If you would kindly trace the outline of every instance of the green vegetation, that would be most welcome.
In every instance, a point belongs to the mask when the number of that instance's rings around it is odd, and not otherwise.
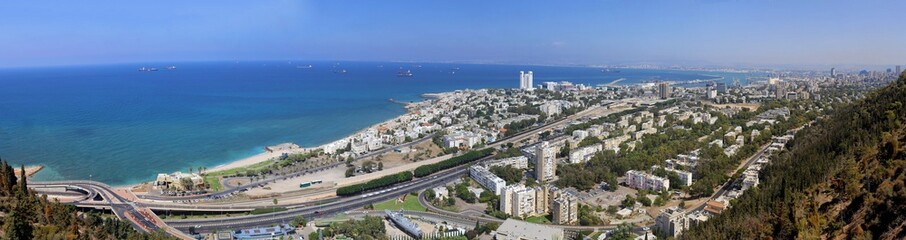
[[[604,221],[597,215],[595,209],[589,205],[579,204],[578,209],[578,216],[579,224],[583,226],[593,226],[604,225]]]
[[[339,188],[337,189],[336,194],[340,196],[348,196],[358,194],[362,192],[370,190],[384,187],[392,185],[397,183],[409,181],[413,178],[412,172],[402,172],[395,174],[386,176],[366,182],[367,183],[356,184]]]
[[[495,155],[495,159],[502,159],[506,158],[522,156],[522,154],[518,147],[510,147],[505,150],[506,151],[499,152]]]
[[[244,167],[236,168],[213,172],[204,173],[203,176],[206,184],[209,186],[210,190],[214,192],[224,190],[219,180],[223,177],[238,176],[244,176],[255,175],[262,171],[267,169],[274,164],[274,161],[265,161],[257,163]]]
[[[351,220],[343,222],[339,222],[333,223],[325,229],[323,231],[325,237],[335,237],[339,235],[343,235],[357,239],[387,239],[385,226],[381,217],[373,216],[365,216],[363,220]]]
[[[602,141],[600,138],[592,136],[588,136],[582,140],[577,144],[577,147],[581,147],[590,146],[595,144],[602,143]]]
[[[414,175],[417,177],[423,177],[440,171],[458,166],[467,163],[471,162],[490,155],[494,150],[490,148],[486,149],[471,151],[462,155],[451,158],[437,163],[425,165],[417,167],[414,171]]]
[[[507,185],[511,185],[515,183],[521,182],[524,176],[522,170],[513,167],[509,165],[503,166],[493,166],[488,170],[493,173],[497,176],[505,180]]]
[[[547,216],[533,216],[525,218],[525,221],[528,222],[542,224],[549,224],[551,223],[550,219],[547,218]]]
[[[799,132],[795,140],[788,144],[790,150],[774,157],[771,164],[763,170],[760,186],[749,190],[737,200],[733,206],[718,217],[692,228],[682,236],[687,239],[813,239],[826,238],[849,239],[899,239],[905,237],[906,195],[906,153],[902,143],[906,134],[906,107],[903,102],[906,97],[906,75],[902,75],[897,82],[869,94],[850,105],[834,106],[830,117],[820,119],[811,127]],[[850,93],[843,93],[844,97],[858,96]],[[827,96],[835,93],[825,93],[824,99],[833,99]]]
[[[286,211],[288,209],[284,207],[261,207],[263,208],[258,208],[254,209],[249,213],[252,215],[257,215],[270,213]]]
[[[396,211],[401,209],[409,211],[425,211],[428,209],[424,206],[419,203],[417,196],[406,196],[404,201],[401,203],[396,199],[391,199],[387,201],[379,203],[374,204],[373,207],[374,210],[391,210]]]
[[[79,213],[75,207],[48,200],[47,196],[37,197],[35,192],[28,188],[26,181],[19,181],[15,175],[13,168],[4,161],[0,160],[0,210],[5,214],[2,218],[3,239],[142,239],[173,239],[162,232],[146,234],[135,231],[129,223],[113,218],[105,218],[99,214],[91,212]],[[19,179],[25,179],[23,168]]]
[[[511,123],[504,126],[504,127],[507,131],[505,132],[504,137],[507,137],[512,136],[519,133],[532,126],[536,123],[540,121],[539,120],[535,118],[531,118],[533,119],[528,119]]]
[[[308,222],[306,218],[305,217],[300,215],[293,218],[293,219],[290,223],[290,225],[301,227],[307,225]]]
[[[454,193],[456,197],[457,197],[468,203],[475,203],[478,201],[478,197],[475,194],[468,190],[468,185],[469,187],[468,181],[462,181],[462,182],[454,186],[454,191],[450,193]]]

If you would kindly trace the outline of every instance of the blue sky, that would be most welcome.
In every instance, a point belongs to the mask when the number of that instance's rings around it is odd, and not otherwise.
[[[506,63],[537,64],[613,64],[617,63],[799,65],[873,65],[906,64],[906,31],[901,27],[906,21],[906,1],[477,1],[267,1],[83,1],[0,1],[0,67],[141,62],[222,60],[343,60]]]

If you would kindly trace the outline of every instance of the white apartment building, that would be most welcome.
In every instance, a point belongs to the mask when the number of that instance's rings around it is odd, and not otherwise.
[[[563,225],[570,225],[578,223],[578,199],[575,197],[567,194],[558,198],[551,203],[551,211],[554,224]]]
[[[535,160],[535,175],[537,180],[543,182],[551,181],[555,179],[556,175],[556,170],[557,164],[554,153],[555,149],[551,148],[549,142],[543,141],[536,147]]]
[[[481,166],[476,165],[469,168],[469,172],[470,176],[477,182],[481,185],[490,190],[494,192],[495,195],[500,195],[504,187],[506,187],[506,182],[502,179],[491,172],[486,168]]]
[[[625,181],[627,185],[633,188],[640,189],[650,190],[655,191],[665,191],[669,189],[669,179],[664,178],[656,176],[640,171],[632,170],[626,171],[626,177]]]
[[[471,132],[463,131],[458,131],[451,134],[447,135],[443,137],[443,142],[444,148],[457,148],[461,146],[467,147],[471,148],[480,143],[481,143],[481,137],[477,134]]]
[[[512,186],[508,186],[504,188],[500,197],[500,210],[512,216],[530,216],[535,214],[535,200],[536,194],[534,189],[526,187],[522,185],[516,185]]]
[[[685,230],[689,227],[689,220],[686,215],[684,210],[677,207],[672,207],[662,210],[656,219],[656,227],[664,236],[669,237],[674,237],[678,236]]]
[[[514,168],[520,169],[524,169],[528,168],[528,158],[525,156],[520,156],[514,157],[507,158],[488,161],[485,165],[488,169],[494,166],[510,166]]]
[[[527,73],[523,71],[520,71],[520,89],[527,90],[532,90],[533,88],[533,73],[532,71],[528,71]]]
[[[595,153],[602,151],[604,145],[600,144],[596,144],[576,149],[575,149],[569,153],[569,162],[574,164],[587,162],[589,160],[593,157]]]

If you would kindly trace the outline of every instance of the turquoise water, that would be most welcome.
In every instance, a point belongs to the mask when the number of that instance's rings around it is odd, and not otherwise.
[[[568,81],[591,84],[608,83],[616,79],[625,78],[620,85],[650,80],[679,80],[708,79],[716,73],[628,69],[621,72],[604,74],[593,68],[450,64],[423,64],[356,62],[214,62],[210,63],[159,63],[99,66],[7,69],[0,70],[0,157],[15,164],[41,164],[48,167],[34,177],[39,180],[92,179],[115,185],[132,184],[150,180],[159,172],[185,171],[202,166],[212,167],[259,153],[264,146],[285,142],[294,142],[303,146],[315,146],[341,138],[370,125],[392,118],[405,112],[401,106],[390,102],[390,98],[406,101],[419,100],[422,93],[447,91],[468,88],[507,88],[518,87],[518,70],[533,70],[536,84],[546,81]],[[411,70],[415,76],[410,78],[396,77],[400,67]],[[157,72],[138,72],[138,67],[158,67]],[[313,67],[303,69],[295,66],[309,64]],[[176,70],[164,69],[175,64]],[[334,73],[345,68],[346,74]]]

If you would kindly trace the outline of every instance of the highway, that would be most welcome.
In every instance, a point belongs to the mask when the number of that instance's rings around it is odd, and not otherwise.
[[[275,213],[217,218],[173,220],[169,219],[164,221],[168,225],[185,232],[191,227],[196,227],[196,231],[205,232],[220,230],[272,225],[279,223],[287,223],[297,216],[304,216],[309,219],[336,214],[360,208],[366,205],[381,202],[398,197],[405,194],[441,185],[466,175],[468,165],[463,165],[436,173],[431,176],[417,179],[391,187],[371,191],[357,196],[334,199],[322,202],[312,202],[300,204],[284,205],[288,210]],[[213,209],[223,209],[223,206],[201,206],[181,204],[134,203],[116,194],[110,186],[99,182],[89,181],[62,181],[58,182],[35,182],[30,184],[35,187],[67,186],[84,188],[88,190],[90,196],[94,192],[101,195],[119,218],[130,221],[138,229],[149,231],[159,230],[162,226],[155,225],[153,220],[139,213],[139,208],[146,207],[161,210],[175,209],[188,210],[192,209],[209,211]],[[537,132],[547,131],[564,123],[578,119],[599,108],[595,106],[573,115],[535,128],[530,129],[488,145],[488,147],[496,147],[512,142],[517,142],[535,136]],[[242,187],[203,196],[195,196],[194,200],[217,196],[222,196],[251,187],[258,184],[250,184]],[[72,205],[93,206],[105,205],[103,203],[76,201]],[[290,176],[278,176],[260,181],[265,182]],[[414,144],[430,139],[431,135],[409,144]],[[124,213],[132,215],[136,219],[128,218]],[[173,201],[172,197],[160,200]],[[605,226],[600,229],[612,228],[612,226]],[[477,161],[483,161],[491,157],[486,157]],[[111,195],[117,202],[111,201]],[[392,150],[388,147],[384,152]],[[383,152],[375,152],[371,154],[379,154]],[[375,155],[367,155],[362,158],[369,157]]]
[[[231,187],[225,184],[223,180],[221,182],[226,189],[222,191],[207,194],[184,196],[167,196],[143,195],[137,196],[143,199],[162,201],[175,201],[198,200],[226,197],[236,193],[240,192],[265,184],[278,180],[283,180],[331,169],[340,166],[345,165],[345,162],[340,161],[335,163],[289,174],[273,176],[247,184],[239,186]],[[382,154],[397,148],[408,147],[433,139],[434,134],[430,134],[415,141],[414,141],[390,147],[386,147],[378,150],[370,152],[358,157],[356,160],[361,160]]]

